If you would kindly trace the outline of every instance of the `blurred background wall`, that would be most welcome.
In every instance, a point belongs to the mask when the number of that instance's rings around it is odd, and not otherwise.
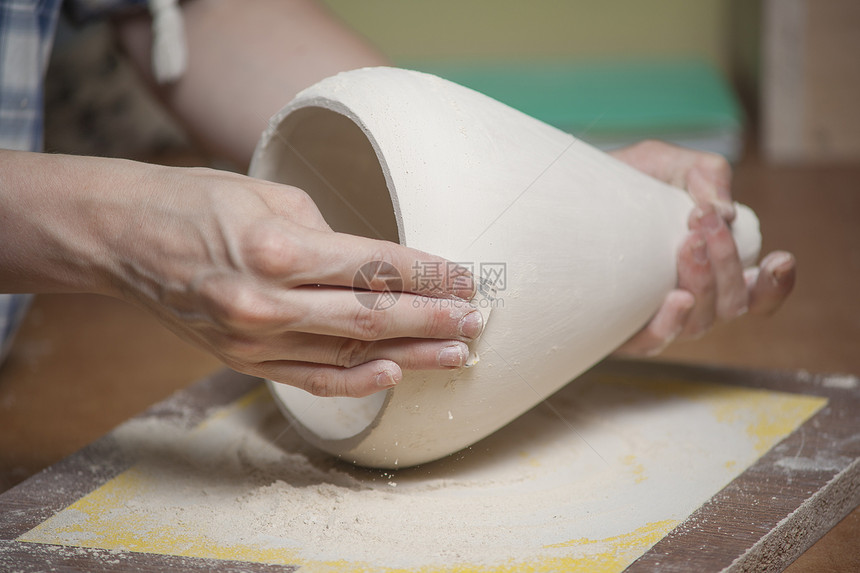
[[[431,2],[388,0],[325,0],[326,4],[344,20],[373,41],[378,47],[395,60],[524,59],[545,58],[586,60],[593,59],[643,57],[704,58],[728,73],[730,68],[729,41],[731,0],[535,0],[528,2],[517,0],[436,0]]]
[[[760,2],[746,0],[638,0],[539,0],[527,3],[514,0],[444,0],[432,2],[385,0],[325,0],[331,11],[368,38],[397,64],[426,70],[481,91],[601,147],[612,148],[646,138],[659,138],[689,147],[713,151],[738,161],[743,148],[743,126],[747,117],[754,116],[757,88]],[[746,114],[738,103],[738,96],[745,97]]]
[[[644,137],[658,137],[710,149],[739,158],[743,141],[762,151],[765,159],[777,162],[860,161],[860,114],[854,109],[860,96],[860,2],[853,0],[579,0],[322,0],[331,11],[374,43],[396,63],[430,70],[469,85],[473,74],[449,68],[467,62],[474,66],[503,63],[514,67],[511,77],[520,74],[519,87],[509,103],[550,122],[555,116],[540,117],[547,101],[561,101],[574,115],[563,128],[581,136],[584,121],[595,143],[617,144]],[[176,149],[188,143],[147,98],[118,53],[109,54],[109,34],[103,24],[82,28],[66,25],[60,31],[48,79],[46,140],[49,150],[142,158]],[[524,85],[534,65],[567,66],[577,72],[584,66],[608,66],[614,77],[602,91],[592,75],[571,75],[562,96],[551,94],[539,83],[533,93],[543,96],[542,102],[530,102]],[[603,136],[592,118],[606,115],[600,119],[609,130],[623,131],[623,122],[633,116],[636,121],[625,137]],[[636,80],[627,68],[610,68],[615,62],[644,62],[664,68],[642,68]],[[698,70],[666,68],[680,62],[695,62]],[[476,90],[499,81],[478,77]],[[689,121],[688,133],[674,133],[675,125]],[[504,101],[511,89],[492,95]],[[544,74],[545,79],[559,71],[555,67]],[[139,138],[128,138],[130,132],[142,134]],[[614,107],[603,105],[615,97]]]
[[[856,0],[536,0],[527,3],[514,0],[439,0],[432,2],[388,0],[324,0],[336,14],[366,36],[396,62],[564,61],[575,63],[632,60],[697,60],[712,66],[741,101],[748,126],[752,126],[765,159],[776,162],[850,162],[860,160],[860,114],[855,110],[860,95],[860,3]]]

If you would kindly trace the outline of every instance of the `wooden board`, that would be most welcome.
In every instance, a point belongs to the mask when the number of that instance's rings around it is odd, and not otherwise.
[[[860,503],[860,389],[855,378],[759,372],[635,362],[606,362],[585,376],[618,376],[644,381],[668,377],[685,381],[733,385],[825,397],[827,405],[767,453],[630,566],[629,571],[651,571],[658,567],[667,571],[711,570],[780,570]],[[215,567],[225,570],[295,570],[295,566],[267,565],[77,547],[22,543],[15,539],[127,469],[135,461],[121,453],[112,434],[0,496],[0,568],[26,570],[57,568],[77,570],[109,570],[116,568],[139,570],[169,569],[195,571]],[[213,409],[233,402],[260,384],[256,379],[225,371],[202,382],[147,411],[142,417],[182,422],[190,427],[205,419]]]

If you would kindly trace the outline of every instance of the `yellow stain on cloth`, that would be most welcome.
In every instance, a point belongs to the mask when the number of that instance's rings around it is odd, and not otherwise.
[[[639,483],[647,479],[645,466],[641,463],[637,461],[637,457],[633,454],[628,454],[622,458],[622,463],[629,467],[635,476],[636,483]]]
[[[597,547],[597,552],[581,558],[574,558],[564,559],[564,568],[554,570],[591,572],[596,573],[610,573],[622,570],[669,533],[679,522],[675,520],[665,520],[658,522],[651,523],[629,533],[602,540],[577,539],[553,545],[550,547],[569,547],[574,548]]]
[[[827,399],[822,397],[711,383],[693,383],[669,379],[654,381],[622,380],[604,375],[603,381],[610,384],[623,385],[636,390],[666,397],[681,398],[694,402],[708,405],[717,421],[729,424],[742,420],[746,425],[746,431],[753,440],[756,450],[761,454],[765,453],[799,426],[801,422],[809,418],[826,405]]]

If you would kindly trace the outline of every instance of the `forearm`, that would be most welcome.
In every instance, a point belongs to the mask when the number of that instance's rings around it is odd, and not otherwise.
[[[104,248],[106,236],[120,230],[111,228],[111,210],[104,200],[105,188],[119,183],[112,181],[112,171],[104,166],[107,160],[0,150],[0,260],[0,292],[107,292],[109,288],[108,270],[105,266]]]
[[[261,0],[235,1],[192,0],[182,4],[189,58],[188,70],[176,84],[159,90],[161,98],[190,133],[209,150],[236,163],[241,169],[247,166],[257,141],[269,118],[299,91],[326,77],[347,69],[386,64],[386,60],[363,40],[330,16],[325,9],[308,0]],[[149,17],[142,16],[117,23],[121,43],[142,73],[151,78],[150,65],[151,30]]]
[[[163,299],[174,283],[190,282],[191,278],[183,266],[189,259],[206,259],[208,226],[213,216],[207,216],[208,198],[195,195],[183,203],[183,174],[193,176],[194,170],[181,170],[120,159],[32,153],[0,150],[0,292],[84,292],[110,295],[146,305],[150,301]],[[177,232],[177,228],[186,232],[184,237]]]

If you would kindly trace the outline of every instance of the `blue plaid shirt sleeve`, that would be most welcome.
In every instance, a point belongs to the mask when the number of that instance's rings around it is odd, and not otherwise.
[[[0,148],[39,152],[42,148],[43,110],[43,82],[52,43],[61,0],[0,0]],[[9,351],[12,338],[18,327],[31,300],[32,295],[20,295],[0,294],[0,363]]]
[[[0,148],[33,151],[42,150],[42,87],[59,11],[60,0],[0,0]]]
[[[0,0],[0,148],[27,151],[41,151],[43,146],[43,85],[62,0]],[[12,337],[21,321],[32,296],[0,294],[0,364],[8,352]],[[66,0],[66,8],[79,20],[99,17],[122,7],[145,4],[147,0]]]

